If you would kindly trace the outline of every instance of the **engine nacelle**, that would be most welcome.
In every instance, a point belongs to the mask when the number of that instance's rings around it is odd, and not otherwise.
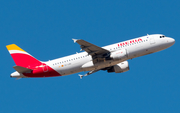
[[[124,59],[128,57],[127,50],[125,49],[121,49],[123,50],[119,50],[111,53],[110,58],[114,59],[115,60],[120,60]]]
[[[125,62],[122,62],[116,65],[112,66],[112,68],[107,70],[110,74],[110,72],[120,73],[125,72],[129,70],[129,66],[128,61],[123,61]]]

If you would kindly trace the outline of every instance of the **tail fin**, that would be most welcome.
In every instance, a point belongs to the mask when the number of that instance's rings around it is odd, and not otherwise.
[[[16,45],[14,44],[10,44],[12,45],[8,45],[6,46],[14,61],[17,66],[28,67],[32,65],[40,65],[41,63],[41,62],[32,56],[22,49]]]

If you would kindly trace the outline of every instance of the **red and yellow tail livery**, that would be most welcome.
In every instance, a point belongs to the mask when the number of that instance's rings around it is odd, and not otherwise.
[[[16,45],[15,44],[11,44],[11,45],[6,46],[14,61],[16,65],[24,67],[26,67],[33,68],[31,67],[29,66],[36,65],[40,65],[41,63],[41,62],[32,56],[22,49]]]
[[[61,75],[52,68],[45,63],[38,60],[22,49],[16,45],[15,44],[11,44],[6,46],[14,61],[16,65],[16,66],[12,67],[18,72],[16,72],[12,74],[11,73],[11,77],[16,77],[16,76],[20,78],[27,77],[48,77],[55,76],[59,76]]]

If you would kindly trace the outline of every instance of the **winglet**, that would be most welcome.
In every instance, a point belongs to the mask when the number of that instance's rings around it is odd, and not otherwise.
[[[73,43],[76,43],[78,39],[71,39],[75,42]]]
[[[82,79],[83,75],[79,75],[81,74],[77,75],[81,78],[79,79]]]

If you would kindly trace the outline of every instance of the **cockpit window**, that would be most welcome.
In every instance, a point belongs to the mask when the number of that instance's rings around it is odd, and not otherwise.
[[[164,38],[166,36],[162,35],[164,36],[160,36],[160,38]]]

